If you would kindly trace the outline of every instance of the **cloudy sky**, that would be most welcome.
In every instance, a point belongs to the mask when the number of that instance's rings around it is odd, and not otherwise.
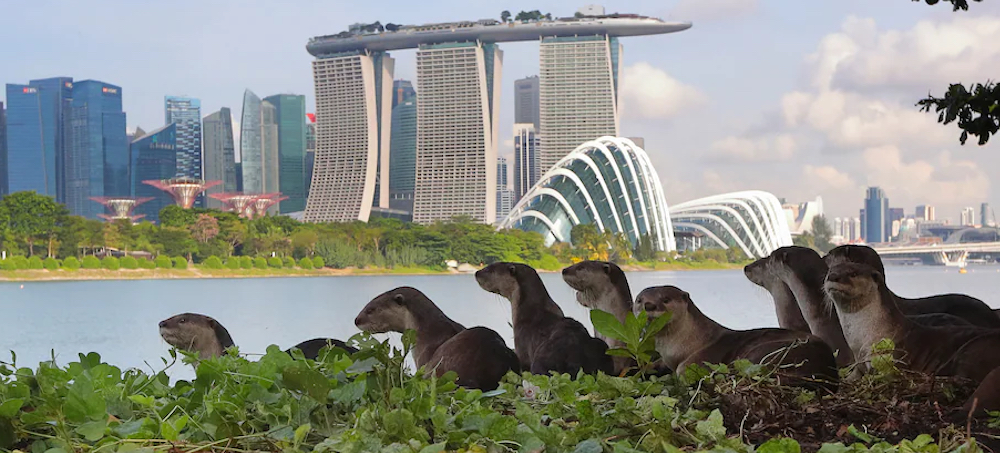
[[[939,216],[957,220],[961,208],[989,201],[1000,203],[1000,138],[985,147],[958,144],[958,128],[936,124],[934,115],[919,112],[912,104],[929,92],[941,94],[950,82],[970,83],[1000,78],[1000,2],[974,3],[969,12],[952,13],[949,4],[930,6],[905,0],[606,0],[605,9],[694,22],[692,29],[677,34],[623,39],[626,70],[622,82],[624,101],[623,136],[642,136],[672,203],[725,191],[763,189],[794,202],[823,197],[828,216],[856,216],[866,185],[882,185],[893,204],[912,214],[915,204],[935,204]],[[13,8],[6,4],[0,23],[0,83],[26,83],[29,79],[59,76],[100,80],[122,86],[129,126],[150,129],[163,125],[163,95],[186,95],[201,98],[204,116],[224,106],[238,115],[245,87],[263,96],[279,93],[305,94],[312,106],[311,58],[303,47],[310,36],[337,33],[353,22],[416,23],[498,17],[501,10],[539,9],[557,16],[571,15],[579,5],[547,0],[520,1],[450,0],[427,2],[392,0],[358,2],[341,0],[282,2],[248,0],[102,1],[98,3],[42,0]],[[504,44],[504,93],[513,93],[513,80],[538,73],[537,43]],[[396,78],[414,79],[414,51],[397,52]],[[501,101],[501,132],[512,133],[512,95]],[[500,153],[511,152],[507,141]]]

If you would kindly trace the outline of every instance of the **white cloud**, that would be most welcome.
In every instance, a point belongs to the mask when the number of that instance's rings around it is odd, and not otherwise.
[[[975,162],[964,160],[953,160],[949,152],[940,152],[931,160],[920,160],[906,161],[900,149],[893,146],[883,146],[864,150],[863,159],[869,184],[878,185],[886,190],[894,206],[902,203],[912,205],[920,203],[943,204],[969,203],[978,200],[990,190],[990,180]]]
[[[747,16],[756,12],[759,8],[759,0],[681,0],[671,12],[670,17],[677,20],[685,20],[694,21],[731,19]]]
[[[705,101],[705,96],[693,86],[687,85],[675,79],[664,71],[644,62],[640,62],[625,68],[620,82],[624,104],[624,115],[650,119],[663,119],[672,117],[688,109],[702,105]]]
[[[794,155],[797,147],[796,140],[789,134],[781,134],[773,136],[758,138],[727,137],[713,143],[708,154],[709,159],[715,161],[740,162],[769,162],[790,160]]]
[[[811,181],[821,186],[842,191],[856,188],[857,184],[849,174],[843,172],[832,166],[821,166],[805,165],[803,168],[803,174],[807,181]]]

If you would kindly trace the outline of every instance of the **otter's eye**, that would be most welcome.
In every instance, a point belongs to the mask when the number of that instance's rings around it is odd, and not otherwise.
[[[187,319],[185,318],[181,318],[178,322],[178,323],[183,324],[187,322]]]

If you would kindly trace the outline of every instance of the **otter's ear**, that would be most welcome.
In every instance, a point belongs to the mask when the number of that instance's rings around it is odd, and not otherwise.
[[[394,302],[400,305],[403,305],[405,300],[404,296],[401,294],[397,294],[392,297]]]
[[[517,267],[513,264],[509,264],[508,266],[508,270],[511,275],[515,275],[516,273]]]
[[[692,301],[689,293],[687,292],[682,292],[682,297],[684,301],[685,302],[689,304],[693,303],[693,301]]]
[[[877,282],[883,282],[884,280],[884,275],[880,272],[876,270],[872,270],[871,273],[871,277]]]
[[[610,274],[611,269],[610,264],[606,263],[603,264],[603,269],[606,274]]]

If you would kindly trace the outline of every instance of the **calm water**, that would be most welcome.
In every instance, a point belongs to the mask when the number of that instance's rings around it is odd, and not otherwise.
[[[18,366],[34,366],[50,357],[52,349],[59,364],[77,359],[77,352],[98,351],[106,361],[124,367],[163,369],[161,357],[167,357],[168,346],[158,335],[157,322],[182,311],[208,314],[223,323],[243,352],[262,353],[270,343],[285,348],[312,337],[346,338],[357,332],[352,319],[371,298],[395,287],[407,285],[421,289],[451,317],[466,326],[483,325],[494,329],[512,345],[509,304],[503,299],[480,289],[472,275],[446,276],[373,276],[306,278],[229,279],[63,282],[0,283],[0,292],[3,316],[0,334],[0,360],[10,362],[9,350],[16,351]],[[726,326],[742,329],[777,325],[769,294],[747,281],[741,271],[690,271],[682,272],[636,272],[628,275],[633,294],[649,286],[673,284],[689,292],[702,311]],[[994,307],[1000,307],[1000,266],[971,266],[967,275],[945,267],[891,266],[887,269],[889,285],[900,295],[911,297],[947,292],[963,292],[977,297]],[[587,312],[576,303],[571,290],[556,273],[542,276],[551,294],[565,312],[591,328]],[[174,378],[191,378],[191,367],[175,367],[169,371]]]

